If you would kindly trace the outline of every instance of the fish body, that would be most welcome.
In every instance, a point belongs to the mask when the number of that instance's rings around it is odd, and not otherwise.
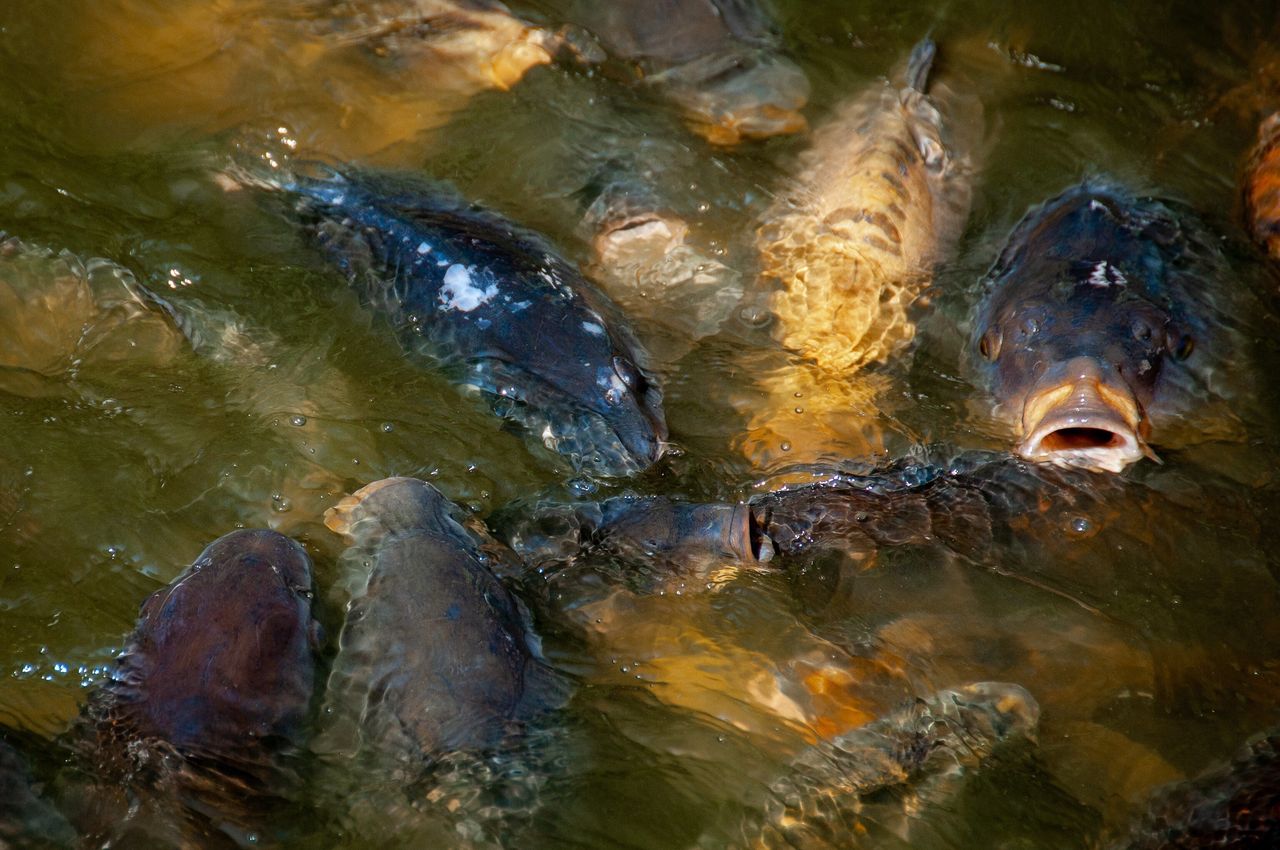
[[[352,756],[364,752],[386,763],[406,759],[423,766],[453,751],[482,749],[499,743],[535,697],[537,679],[543,674],[521,606],[489,568],[490,556],[481,550],[487,542],[459,523],[456,510],[435,488],[414,478],[394,478],[372,483],[328,511],[326,525],[348,537],[369,567],[366,583],[350,604],[326,698],[331,723],[316,745],[320,752]]]
[[[1112,844],[1113,850],[1198,850],[1202,848],[1229,847],[1235,850],[1259,850],[1280,846],[1280,730],[1273,729],[1246,744],[1229,765],[1210,770],[1191,780],[1169,786],[1152,795],[1145,812],[1133,823],[1128,838]]]
[[[1192,367],[1210,357],[1218,311],[1212,308],[1211,268],[1201,262],[1209,252],[1184,217],[1162,204],[1107,185],[1089,183],[1070,189],[1029,213],[1017,227],[986,280],[986,294],[977,311],[969,357],[994,399],[996,416],[1013,426],[1019,455],[1029,460],[1118,472],[1151,452],[1147,442],[1159,438],[1161,409],[1175,394],[1200,392]]]
[[[825,551],[861,552],[870,557],[882,549],[903,546],[940,546],[960,557],[981,561],[1009,541],[1046,540],[1062,534],[1072,520],[1087,516],[1092,534],[1117,519],[1121,509],[1145,518],[1141,502],[1123,505],[1119,497],[1129,491],[1117,482],[1076,470],[1032,467],[989,452],[921,462],[906,460],[862,474],[816,469],[794,470],[801,483],[777,479],[742,503],[690,503],[659,496],[619,496],[597,503],[537,502],[507,509],[495,520],[502,537],[523,560],[535,565],[561,562],[576,554],[597,552],[650,567],[644,574],[656,589],[673,577],[682,582],[728,565],[770,569]]]
[[[800,111],[809,96],[809,82],[803,71],[779,51],[780,40],[766,9],[757,0],[619,0],[609,3],[579,2],[579,21],[599,38],[612,56],[632,64],[643,85],[653,88],[681,109],[691,128],[714,144],[733,145],[742,141],[804,131],[807,125]]]
[[[856,843],[858,813],[863,796],[888,788],[923,782],[958,768],[976,768],[999,747],[1035,740],[1040,708],[1029,692],[1014,683],[978,682],[940,691],[836,738],[822,741],[793,758],[788,771],[772,783],[759,831],[749,829],[743,845],[757,848],[826,847],[850,847]]]
[[[1246,170],[1243,187],[1246,222],[1253,239],[1273,259],[1280,259],[1280,111],[1265,119],[1260,125],[1257,142],[1251,154]]]
[[[903,80],[883,83],[837,107],[833,115],[814,132],[810,149],[803,155],[795,186],[767,214],[756,238],[763,273],[783,284],[773,301],[782,344],[828,371],[842,373],[886,358],[913,338],[914,326],[906,313],[928,282],[933,264],[955,243],[967,215],[970,198],[968,152],[950,147],[949,129],[942,112],[926,90],[936,47],[926,39],[914,48]]]
[[[484,394],[498,414],[522,425],[531,437],[565,456],[576,468],[606,474],[627,474],[649,466],[659,457],[667,433],[660,390],[646,354],[611,302],[590,284],[543,239],[494,214],[462,204],[444,190],[393,184],[390,180],[335,176],[329,179],[298,179],[281,185],[296,197],[320,244],[371,308],[387,318],[409,356],[442,370],[456,383]]]
[[[141,840],[142,835],[177,837],[201,821],[206,832],[239,841],[255,828],[254,811],[292,789],[297,779],[281,760],[299,748],[312,697],[320,628],[311,616],[311,563],[301,546],[287,538],[267,530],[239,530],[216,540],[173,582],[151,595],[141,607],[138,623],[109,680],[93,694],[73,735],[83,770],[95,780],[95,788],[77,820],[82,831],[108,841]]]
[[[480,91],[511,88],[532,68],[549,63],[561,46],[561,37],[519,18],[497,0],[299,0],[283,3],[266,0],[225,0],[216,3],[181,1],[94,10],[76,22],[72,77],[91,72],[102,85],[67,87],[87,116],[111,114],[121,119],[95,125],[104,140],[128,145],[167,132],[219,133],[247,126],[275,132],[281,125],[291,130],[276,142],[295,145],[299,140],[327,156],[406,165],[421,162],[422,146]]]

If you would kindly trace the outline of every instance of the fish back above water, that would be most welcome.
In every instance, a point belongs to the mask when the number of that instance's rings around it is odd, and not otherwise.
[[[794,191],[786,192],[766,216],[756,235],[763,273],[783,284],[774,301],[782,344],[830,370],[844,371],[885,359],[912,339],[915,327],[906,314],[927,283],[932,265],[954,244],[967,216],[970,199],[969,151],[954,148],[955,128],[926,89],[936,47],[927,39],[915,46],[904,73],[894,82],[880,84],[837,107],[833,115],[814,132],[811,147],[803,156]]]
[[[1019,442],[1017,450],[1024,458],[1116,472],[1150,452],[1148,441],[1160,443],[1177,418],[1205,422],[1226,390],[1228,348],[1237,359],[1243,346],[1229,343],[1240,318],[1232,315],[1232,306],[1241,303],[1241,287],[1222,278],[1228,273],[1220,251],[1210,244],[1191,215],[1103,183],[1086,183],[1069,190],[1028,214],[1014,231],[986,281],[986,293],[977,310],[969,359],[995,399],[995,416],[1010,423]],[[1203,426],[1206,436],[1215,434],[1213,423]],[[1232,423],[1218,423],[1217,434]]]
[[[346,274],[364,301],[390,321],[407,353],[443,370],[456,384],[482,392],[499,415],[523,425],[531,438],[564,455],[575,468],[603,474],[626,474],[647,467],[660,455],[667,433],[659,384],[648,368],[648,357],[612,303],[541,238],[492,213],[463,203],[441,187],[399,182],[388,177],[332,175],[318,179],[300,177],[275,184],[291,194],[327,254]]]

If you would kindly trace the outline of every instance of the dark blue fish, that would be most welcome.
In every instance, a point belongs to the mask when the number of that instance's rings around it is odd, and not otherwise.
[[[498,414],[523,426],[531,437],[565,456],[576,469],[608,475],[629,474],[651,465],[661,454],[667,434],[660,388],[647,367],[648,357],[614,306],[545,240],[495,214],[464,203],[440,187],[366,175],[332,174],[322,178],[294,177],[277,185],[297,198],[297,209],[314,229],[318,241],[371,307],[388,318],[408,354],[444,371],[457,384],[483,392]]]
[[[973,363],[995,400],[995,416],[1009,421],[1018,441],[1016,453],[1029,460],[1117,472],[1145,455],[1154,456],[1147,442],[1160,442],[1170,423],[1208,410],[1231,348],[1222,338],[1232,324],[1223,287],[1215,287],[1212,280],[1226,271],[1219,251],[1209,243],[1191,217],[1164,204],[1107,185],[1088,183],[1068,190],[1025,216],[987,278],[987,293],[979,307],[973,329]]]

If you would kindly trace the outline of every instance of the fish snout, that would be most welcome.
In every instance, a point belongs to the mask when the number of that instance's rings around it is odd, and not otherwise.
[[[1065,369],[1054,370],[1055,377],[1041,380],[1025,402],[1022,419],[1023,439],[1016,448],[1017,454],[1030,461],[1085,468],[1097,471],[1121,472],[1130,464],[1146,456],[1155,457],[1145,442],[1143,417],[1135,395],[1120,379],[1109,376],[1092,358],[1076,358],[1066,364]]]

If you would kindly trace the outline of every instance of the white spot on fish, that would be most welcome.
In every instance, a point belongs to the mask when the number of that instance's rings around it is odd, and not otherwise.
[[[1092,200],[1090,203],[1090,211],[1106,212],[1108,211],[1106,206],[1097,200]]]
[[[582,325],[583,330],[593,335],[600,336],[604,336],[604,328],[602,325],[592,322],[583,322]]]
[[[1127,284],[1127,278],[1120,270],[1111,265],[1106,261],[1101,261],[1094,266],[1087,281],[1091,286],[1106,287],[1113,285],[1123,286]]]
[[[495,282],[483,289],[476,285],[469,269],[460,264],[452,264],[445,273],[443,285],[438,299],[446,310],[457,310],[463,312],[469,312],[486,303],[497,295],[498,287]]]
[[[544,430],[541,435],[544,444],[547,448],[555,450],[556,446],[556,438],[549,424],[543,428]]]
[[[511,305],[511,310],[514,312],[519,312],[524,310],[531,306],[531,301],[523,301],[517,302]]]
[[[431,246],[423,240],[417,247],[417,253],[421,255],[425,255],[431,251]]]

